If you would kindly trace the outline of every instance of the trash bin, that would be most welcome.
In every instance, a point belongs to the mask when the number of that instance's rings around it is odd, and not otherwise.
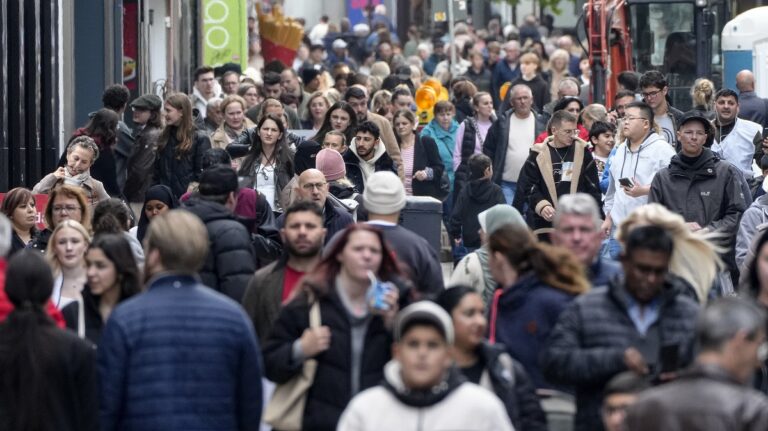
[[[439,257],[441,249],[442,202],[434,198],[427,196],[411,196],[406,199],[405,208],[401,211],[400,224],[404,227],[421,236],[426,239],[435,250]]]

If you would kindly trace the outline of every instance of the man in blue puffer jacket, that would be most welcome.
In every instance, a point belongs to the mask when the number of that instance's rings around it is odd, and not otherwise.
[[[98,364],[101,383],[101,430],[161,430],[258,431],[262,408],[261,365],[260,351],[250,319],[236,302],[202,284],[195,274],[202,266],[208,252],[208,234],[204,225],[196,216],[184,210],[173,210],[154,219],[145,238],[147,276],[151,277],[145,293],[121,303],[113,312],[105,327],[98,353]]]

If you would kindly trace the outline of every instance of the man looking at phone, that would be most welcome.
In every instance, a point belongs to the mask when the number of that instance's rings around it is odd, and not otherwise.
[[[577,408],[575,431],[602,431],[603,427],[600,413],[604,386],[615,375],[628,370],[658,381],[669,380],[680,367],[689,364],[692,358],[692,341],[695,322],[699,307],[691,298],[680,293],[667,277],[673,246],[673,239],[663,228],[656,226],[641,226],[630,231],[621,260],[624,276],[613,278],[606,289],[596,289],[574,300],[560,316],[543,353],[541,364],[545,377],[552,383],[575,387]]]
[[[746,178],[751,178],[755,175],[752,169],[753,158],[759,162],[763,154],[761,125],[748,120],[738,118],[739,110],[739,95],[732,90],[725,88],[718,91],[715,96],[715,109],[716,113],[714,142],[711,147],[713,152],[717,154],[720,158],[733,164],[743,172]]]
[[[733,248],[741,215],[751,203],[751,196],[745,196],[742,186],[743,182],[742,175],[738,168],[730,163],[720,160],[712,151],[705,147],[713,138],[714,131],[710,123],[701,113],[695,111],[683,115],[677,133],[677,138],[680,143],[680,152],[672,158],[669,167],[661,169],[652,181],[649,202],[660,203],[670,210],[683,216],[690,230],[695,231],[702,230],[722,232],[721,243],[728,251]],[[733,253],[729,253],[724,257],[733,273],[737,272]]]
[[[534,145],[521,173],[519,183],[525,187],[522,191],[528,197],[529,213],[529,222],[537,235],[546,235],[552,232],[552,222],[555,216],[559,198],[564,195],[578,192],[590,194],[598,205],[601,201],[601,194],[597,172],[597,166],[590,152],[586,150],[588,144],[577,137],[577,118],[569,112],[562,110],[554,113],[550,122],[552,135],[541,144]]]
[[[622,132],[625,139],[623,145],[617,146],[616,153],[612,158],[609,173],[610,178],[605,198],[604,211],[606,217],[601,229],[609,240],[608,248],[610,257],[618,259],[620,248],[613,235],[615,229],[634,209],[647,203],[651,182],[658,171],[668,166],[675,153],[674,148],[661,136],[653,131],[654,122],[653,110],[643,102],[633,102],[626,106]]]

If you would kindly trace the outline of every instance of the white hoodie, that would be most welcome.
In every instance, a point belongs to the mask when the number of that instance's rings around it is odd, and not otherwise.
[[[651,133],[644,141],[636,152],[629,151],[628,139],[619,147],[611,160],[609,187],[605,197],[604,212],[612,217],[613,226],[618,226],[634,209],[648,203],[648,196],[643,196],[636,198],[626,195],[618,180],[622,178],[635,178],[639,185],[644,186],[650,185],[656,173],[661,169],[669,166],[671,159],[675,154],[674,147],[667,142],[663,137],[656,133]]]
[[[374,156],[369,160],[364,160],[358,156],[356,146],[356,138],[353,138],[351,142],[350,149],[359,161],[359,166],[363,175],[364,182],[366,182],[370,175],[375,172],[375,163],[380,157],[386,153],[386,149],[381,140],[377,140],[376,146],[374,150]]]
[[[471,431],[515,431],[501,401],[491,392],[473,383],[464,382],[450,393],[447,397],[433,405],[419,408],[409,406],[398,400],[392,392],[381,385],[365,390],[353,398],[340,418],[337,431],[393,431],[403,430],[450,431],[454,430]],[[385,378],[395,387],[404,387],[400,373],[400,365],[393,359],[384,367]]]

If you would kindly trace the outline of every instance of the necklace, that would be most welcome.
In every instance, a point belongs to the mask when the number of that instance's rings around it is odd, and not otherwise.
[[[563,163],[565,158],[567,157],[571,146],[564,147],[565,149],[565,154],[561,153],[559,148],[552,146],[551,146],[555,151],[559,158],[561,163]]]

